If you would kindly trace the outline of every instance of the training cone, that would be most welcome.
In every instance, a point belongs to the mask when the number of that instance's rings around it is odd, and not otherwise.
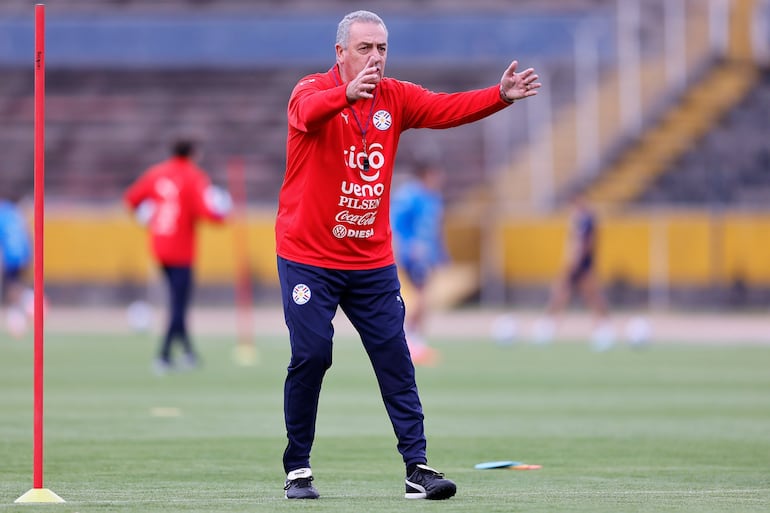
[[[13,502],[18,503],[63,503],[66,501],[52,491],[46,488],[32,488]]]

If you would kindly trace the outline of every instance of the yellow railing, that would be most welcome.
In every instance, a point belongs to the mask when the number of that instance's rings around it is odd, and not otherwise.
[[[150,257],[149,244],[145,231],[121,208],[103,210],[92,210],[88,209],[53,211],[46,214],[45,231],[45,279],[55,282],[141,282],[150,278],[155,271],[155,265]],[[223,225],[202,224],[200,228],[198,243],[198,260],[196,264],[196,276],[200,282],[226,282],[234,279],[239,245],[235,243],[237,225],[230,223]],[[273,226],[274,211],[256,212],[249,213],[245,219],[247,238],[245,247],[252,275],[260,281],[274,282],[276,278],[276,262]]]
[[[653,280],[663,280],[674,286],[704,285],[711,283],[727,283],[739,277],[749,284],[770,285],[770,245],[762,242],[770,239],[770,213],[725,213],[716,217],[705,211],[667,211],[615,215],[601,219],[598,252],[598,270],[604,279],[622,279],[632,284],[646,286]],[[50,211],[46,214],[45,238],[45,280],[54,283],[95,283],[114,284],[147,281],[155,272],[144,231],[120,208],[104,210]],[[561,267],[568,224],[565,216],[554,216],[508,219],[493,226],[494,247],[499,248],[499,269],[493,270],[505,281],[511,283],[545,283],[552,279]],[[196,274],[200,283],[226,283],[234,281],[236,264],[235,225],[221,226],[203,225],[199,242],[199,258]],[[253,277],[261,283],[272,286],[277,284],[272,211],[254,212],[247,216],[247,253]],[[482,240],[466,238],[467,226],[456,229],[451,221],[447,227],[450,248],[463,247],[477,253]]]
[[[725,285],[739,278],[749,285],[770,286],[770,246],[763,243],[770,235],[770,213],[755,214],[737,213],[711,214],[705,211],[679,212],[650,212],[611,216],[600,224],[597,253],[598,271],[605,280],[621,279],[631,285],[648,286],[652,282],[659,282],[675,286]],[[507,283],[543,283],[553,279],[562,267],[568,228],[566,219],[562,217],[505,220],[497,227],[503,250],[501,275]]]

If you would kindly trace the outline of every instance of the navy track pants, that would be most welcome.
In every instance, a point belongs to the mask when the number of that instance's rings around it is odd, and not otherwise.
[[[386,409],[398,441],[397,447],[406,465],[426,462],[426,442],[423,423],[424,417],[415,380],[415,371],[406,342],[404,327],[405,308],[400,293],[400,285],[395,265],[373,270],[333,270],[301,264],[278,257],[278,268],[285,319],[290,334],[291,358],[284,387],[284,412],[288,441],[283,460],[285,472],[310,466],[310,455],[313,442],[320,391],[325,373],[332,365],[333,327],[332,321],[339,306],[357,330],[374,370]]]
[[[173,342],[178,341],[181,345],[185,354],[193,355],[193,350],[187,330],[187,311],[189,306],[193,288],[193,274],[191,266],[174,266],[164,265],[162,269],[168,285],[169,314],[167,329],[161,345],[160,358],[167,363],[171,361],[171,354]]]

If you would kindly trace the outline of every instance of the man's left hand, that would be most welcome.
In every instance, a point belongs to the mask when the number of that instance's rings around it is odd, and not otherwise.
[[[518,61],[514,60],[505,71],[502,76],[500,84],[500,91],[502,99],[511,103],[514,101],[536,95],[542,84],[538,82],[539,77],[535,72],[533,68],[529,68],[521,72],[516,72],[518,65]]]

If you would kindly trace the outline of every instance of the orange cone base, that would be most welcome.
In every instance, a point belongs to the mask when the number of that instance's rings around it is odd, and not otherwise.
[[[18,503],[63,503],[66,501],[57,495],[57,494],[50,490],[45,488],[32,488],[13,502]]]

